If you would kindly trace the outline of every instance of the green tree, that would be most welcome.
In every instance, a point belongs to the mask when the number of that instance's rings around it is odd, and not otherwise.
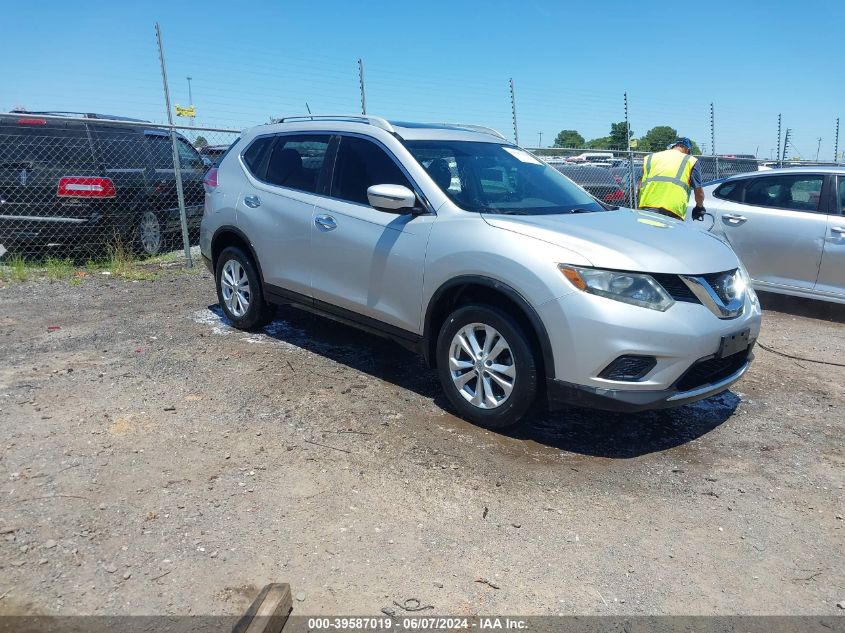
[[[576,148],[580,148],[584,147],[585,141],[584,137],[575,130],[562,130],[556,137],[554,143],[554,147]]]
[[[604,150],[611,149],[611,139],[608,135],[607,137],[601,137],[588,141],[586,145],[587,149],[591,149]]]
[[[633,137],[633,134],[628,123],[624,121],[616,123],[611,123],[610,140],[610,148],[617,150],[626,150],[628,147],[628,140]]]
[[[194,144],[195,148],[202,148],[208,146],[208,142],[206,138],[204,136],[200,135],[195,139]]]
[[[648,131],[644,136],[639,139],[638,146],[638,150],[643,151],[652,152],[664,150],[667,145],[678,138],[677,130],[669,126],[656,126]]]
[[[702,153],[701,150],[695,141],[691,139],[692,146],[691,153],[695,155],[699,155]]]

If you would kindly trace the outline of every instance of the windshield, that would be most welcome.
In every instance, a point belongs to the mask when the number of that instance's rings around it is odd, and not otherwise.
[[[455,204],[468,211],[520,215],[544,215],[607,210],[606,208],[554,169],[544,164],[522,149],[502,144],[466,141],[426,141],[405,141],[406,147],[426,170],[434,181]]]

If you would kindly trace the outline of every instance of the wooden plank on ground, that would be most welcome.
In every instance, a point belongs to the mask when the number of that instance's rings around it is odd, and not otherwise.
[[[292,608],[292,598],[289,583],[272,583],[264,586],[259,594],[241,618],[233,628],[231,633],[280,633],[285,625]]]

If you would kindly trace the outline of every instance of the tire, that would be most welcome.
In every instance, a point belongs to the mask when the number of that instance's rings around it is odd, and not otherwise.
[[[164,228],[160,218],[154,211],[145,211],[140,214],[133,229],[132,236],[133,249],[140,255],[150,257],[157,255],[164,251],[167,243],[167,237],[164,232]]]
[[[515,319],[505,311],[494,306],[473,304],[457,308],[445,321],[439,333],[436,349],[436,359],[439,377],[446,396],[462,417],[482,427],[493,429],[503,429],[517,425],[533,405],[537,395],[539,379],[535,352],[525,332]],[[480,349],[481,355],[473,354],[473,349]],[[479,393],[477,386],[482,383],[483,393]],[[506,348],[500,350],[502,342]]]
[[[251,257],[238,247],[226,247],[217,258],[215,273],[215,281],[219,303],[226,316],[234,327],[243,330],[249,330],[261,327],[270,322],[274,314],[273,306],[266,302],[257,269]]]

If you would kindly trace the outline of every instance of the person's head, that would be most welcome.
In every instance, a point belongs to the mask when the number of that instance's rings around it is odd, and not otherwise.
[[[686,154],[690,154],[692,149],[692,144],[689,138],[685,137],[680,137],[669,145],[668,149],[675,149],[682,152]]]

